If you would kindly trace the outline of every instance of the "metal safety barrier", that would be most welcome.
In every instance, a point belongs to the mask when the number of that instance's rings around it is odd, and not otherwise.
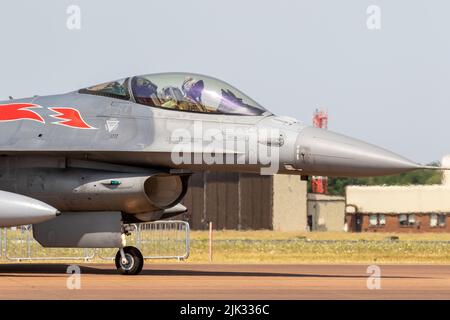
[[[9,228],[3,228],[2,232],[3,236],[2,246],[3,252],[2,259],[7,260],[21,261],[30,260],[83,260],[87,261],[93,259],[95,255],[95,249],[73,248],[44,248],[33,238],[32,229],[32,225],[27,226]]]
[[[179,259],[179,260],[188,258],[190,247],[190,232],[189,223],[182,221],[161,221],[158,223],[148,223],[138,225],[137,242],[139,244],[138,248],[143,252],[144,258],[149,259],[163,259],[168,258]]]
[[[104,249],[70,248],[44,248],[33,238],[32,229],[32,225],[9,228],[3,228],[0,232],[0,260],[24,261],[41,260],[78,260],[91,261],[96,259],[109,260],[114,259],[118,248]],[[189,224],[184,221],[156,221],[152,222],[132,225],[131,234],[126,237],[127,246],[134,246],[140,249],[145,259],[175,259],[182,260],[188,258],[190,247],[190,231]]]

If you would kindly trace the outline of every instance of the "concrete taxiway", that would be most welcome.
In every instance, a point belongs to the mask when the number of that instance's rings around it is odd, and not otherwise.
[[[450,265],[380,265],[381,277],[368,279],[367,265],[279,265],[263,264],[259,265],[195,264],[180,263],[172,264],[147,264],[140,276],[122,276],[117,274],[113,264],[81,264],[80,289],[67,289],[68,276],[66,272],[69,264],[52,264],[22,263],[20,264],[0,264],[0,299],[224,299],[228,300],[233,299],[450,299]],[[379,284],[381,289],[368,289],[368,281],[370,287],[375,288]],[[76,284],[72,277],[68,283]]]

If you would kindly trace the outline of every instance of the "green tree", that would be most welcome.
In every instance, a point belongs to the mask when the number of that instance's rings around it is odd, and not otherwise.
[[[441,184],[442,172],[438,170],[418,170],[397,175],[376,177],[360,178],[328,177],[328,193],[331,195],[344,195],[346,186],[349,185],[422,185]],[[428,165],[435,166],[439,166],[439,162],[434,162]],[[308,190],[311,190],[310,185]]]

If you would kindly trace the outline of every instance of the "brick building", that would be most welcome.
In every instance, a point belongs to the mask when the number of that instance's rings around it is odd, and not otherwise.
[[[361,232],[450,232],[450,185],[430,185],[426,186],[348,186],[346,189],[346,222],[348,231]]]

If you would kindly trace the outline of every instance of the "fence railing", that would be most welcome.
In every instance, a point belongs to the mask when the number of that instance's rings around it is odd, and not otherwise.
[[[0,232],[0,260],[24,261],[31,260],[78,260],[91,261],[97,259],[107,260],[114,259],[117,249],[58,248],[43,248],[33,237],[31,225],[11,228],[2,228]],[[140,249],[145,259],[175,259],[182,260],[188,258],[190,247],[190,233],[189,224],[184,221],[156,221],[147,223],[133,225],[131,235],[127,236],[127,245],[135,246]]]

